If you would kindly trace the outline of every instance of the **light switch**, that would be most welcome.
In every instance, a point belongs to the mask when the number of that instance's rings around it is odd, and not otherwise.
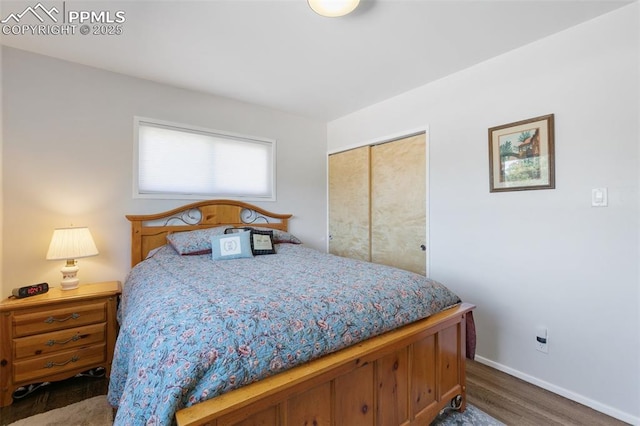
[[[592,206],[597,207],[604,207],[608,206],[607,188],[595,188],[593,189],[592,190]]]

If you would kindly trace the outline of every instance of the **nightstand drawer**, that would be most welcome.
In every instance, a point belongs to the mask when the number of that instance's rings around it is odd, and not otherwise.
[[[82,346],[86,346],[104,342],[106,338],[106,323],[101,323],[37,335],[14,339],[14,358],[19,359],[34,356],[43,355]]]
[[[13,333],[14,337],[19,337],[69,328],[96,323],[106,322],[106,302],[101,301],[89,304],[83,303],[63,305],[57,309],[32,311],[34,312],[15,313],[13,320]]]
[[[14,361],[14,382],[30,381],[34,381],[39,378],[51,376],[62,373],[66,371],[97,365],[106,361],[106,344],[101,344],[68,351],[60,352],[50,355],[38,357],[22,361]]]

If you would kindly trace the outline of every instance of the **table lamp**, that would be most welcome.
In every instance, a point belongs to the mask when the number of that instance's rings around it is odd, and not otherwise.
[[[79,280],[76,276],[79,268],[75,259],[80,258],[98,255],[99,254],[88,227],[55,228],[46,257],[47,260],[66,260],[66,264],[61,270],[63,277],[61,284],[62,290],[69,290],[78,288]]]

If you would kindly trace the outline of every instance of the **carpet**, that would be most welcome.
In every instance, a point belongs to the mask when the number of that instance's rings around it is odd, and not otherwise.
[[[494,418],[490,416],[471,404],[467,403],[465,412],[461,413],[455,410],[446,410],[437,417],[431,424],[431,426],[506,426]]]
[[[107,403],[106,394],[88,399],[60,408],[52,410],[20,420],[9,425],[10,426],[111,426],[113,423],[112,407]]]
[[[23,419],[8,425],[12,426],[112,426],[113,422],[112,409],[104,395],[84,400],[77,403]],[[464,414],[454,410],[446,410],[435,419],[431,426],[504,426],[503,424],[470,404],[468,404]]]

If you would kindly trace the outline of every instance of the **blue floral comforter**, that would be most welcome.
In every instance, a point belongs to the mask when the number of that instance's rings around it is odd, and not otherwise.
[[[169,246],[163,247],[150,258],[134,267],[125,283],[119,312],[120,328],[112,367],[108,397],[110,403],[118,408],[115,425],[172,424],[177,410],[194,404],[440,311],[459,302],[458,297],[445,287],[420,275],[389,267],[331,255],[293,244],[279,244],[275,254],[243,259],[213,261],[210,255],[180,256]]]

